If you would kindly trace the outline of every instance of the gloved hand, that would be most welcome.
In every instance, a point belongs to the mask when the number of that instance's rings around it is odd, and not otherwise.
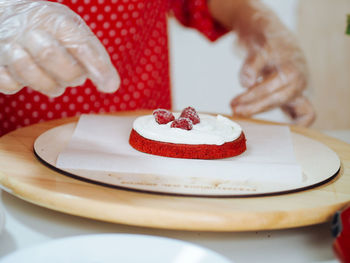
[[[245,2],[249,6],[240,10],[238,17],[234,20],[234,24],[233,28],[237,31],[240,43],[246,48],[248,54],[240,73],[240,78],[242,85],[248,89],[232,100],[231,105],[233,111],[236,115],[246,117],[278,107],[290,116],[295,124],[306,126],[310,125],[315,119],[315,113],[308,99],[302,94],[306,87],[307,83],[307,69],[305,60],[302,52],[292,34],[280,21],[274,13],[267,8],[259,1],[250,0]]]
[[[66,6],[60,4],[44,1],[14,0],[2,0],[0,4],[0,92],[7,94],[13,94],[25,86],[29,86],[33,89],[50,96],[60,96],[68,86],[77,86],[83,84],[87,78],[91,79],[101,92],[112,92],[116,91],[120,83],[119,75],[113,66],[105,49],[81,18]]]

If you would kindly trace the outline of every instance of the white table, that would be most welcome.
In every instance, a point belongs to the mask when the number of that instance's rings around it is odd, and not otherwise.
[[[0,257],[20,249],[40,244],[55,239],[87,234],[108,233],[128,233],[152,235],[168,237],[186,241],[208,248],[221,254],[235,262],[336,262],[332,249],[333,239],[331,235],[329,223],[313,226],[292,229],[268,231],[219,233],[174,231],[170,230],[162,230],[121,225],[91,220],[61,213],[31,204],[2,191],[0,195],[6,219],[5,226],[0,236]],[[326,133],[350,143],[350,130],[344,131],[327,131]],[[31,262],[29,258],[27,262]]]

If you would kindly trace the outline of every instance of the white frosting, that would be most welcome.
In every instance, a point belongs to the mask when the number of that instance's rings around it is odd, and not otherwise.
[[[238,124],[227,118],[221,115],[213,116],[205,114],[199,114],[201,122],[193,126],[192,130],[186,130],[178,128],[170,128],[171,122],[161,125],[156,122],[153,115],[148,115],[137,118],[133,124],[133,129],[143,137],[152,140],[171,143],[184,144],[198,144],[221,145],[227,142],[233,141],[239,137],[243,129]],[[173,115],[177,118],[180,113],[176,113]]]

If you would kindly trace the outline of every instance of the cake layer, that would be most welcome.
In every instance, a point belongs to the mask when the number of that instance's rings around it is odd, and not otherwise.
[[[129,140],[130,145],[139,151],[155,155],[178,158],[195,159],[218,159],[231,157],[236,156],[242,153],[246,150],[246,141],[245,136],[243,132],[241,132],[237,139],[225,143],[221,145],[209,144],[180,144],[164,142],[153,140],[148,139],[142,136],[136,131],[132,129]]]

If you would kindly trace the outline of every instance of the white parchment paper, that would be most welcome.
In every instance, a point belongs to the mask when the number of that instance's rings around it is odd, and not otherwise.
[[[129,145],[128,141],[134,117],[105,116],[97,115],[81,115],[73,135],[67,146],[58,156],[56,167],[64,169],[79,169],[97,171],[107,171],[119,173],[138,174],[151,174],[165,177],[199,177],[226,180],[233,180],[237,182],[258,182],[263,183],[270,182],[276,184],[293,185],[302,183],[302,172],[301,167],[296,161],[289,128],[284,126],[254,124],[247,122],[240,122],[247,139],[247,150],[242,155],[230,158],[215,160],[200,160],[182,159],[161,157],[142,153],[134,149]]]

